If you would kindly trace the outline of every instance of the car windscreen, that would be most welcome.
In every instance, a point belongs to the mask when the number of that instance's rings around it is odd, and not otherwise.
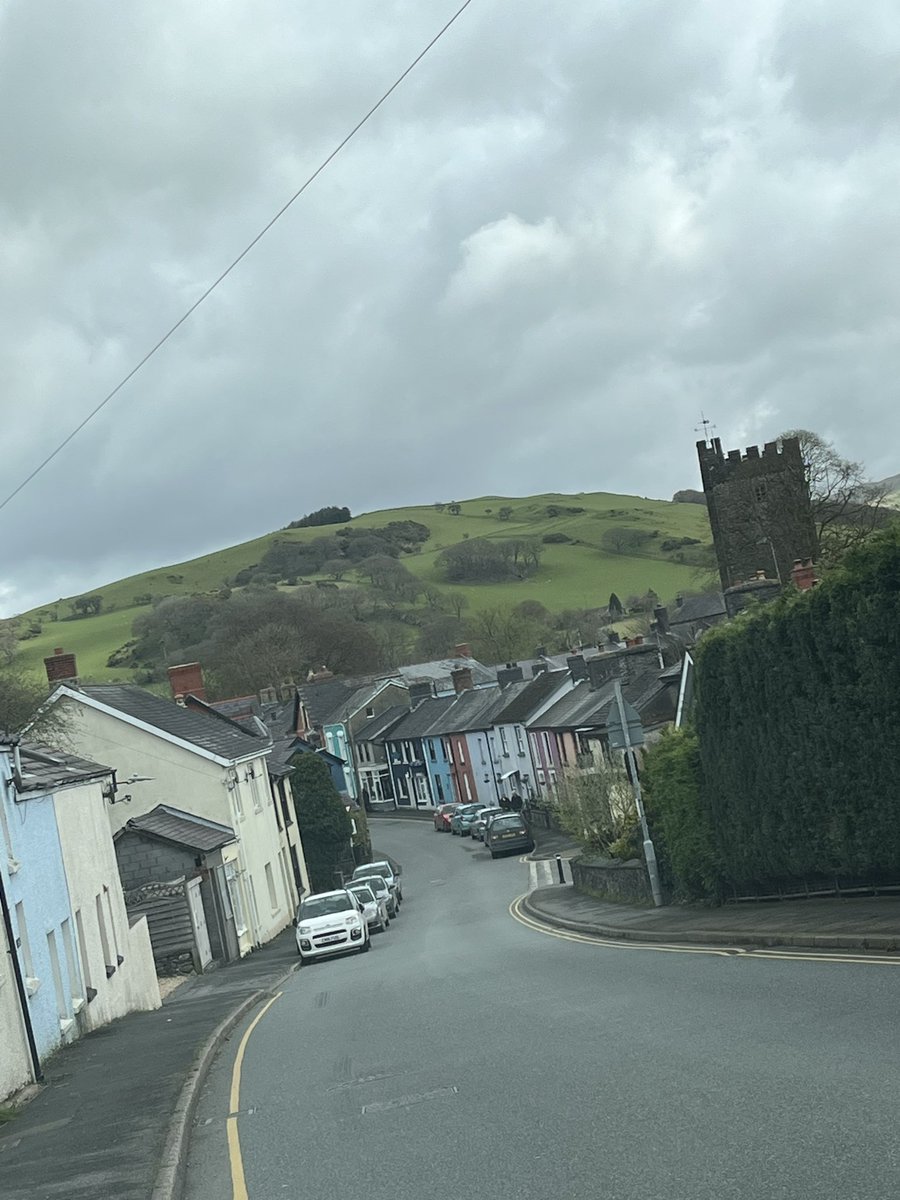
[[[393,874],[392,870],[389,863],[385,861],[380,861],[375,863],[369,864],[369,869],[373,872],[387,878]]]
[[[318,917],[338,914],[352,909],[352,903],[349,897],[342,895],[327,895],[323,896],[314,896],[301,901],[299,916],[301,920],[305,920]]]

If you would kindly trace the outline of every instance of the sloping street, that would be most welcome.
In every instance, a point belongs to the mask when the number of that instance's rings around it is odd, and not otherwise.
[[[371,954],[314,964],[291,977],[268,1010],[253,1012],[235,1031],[211,1072],[198,1108],[187,1179],[187,1200],[364,1195],[370,1200],[456,1200],[461,1196],[546,1200],[548,1196],[704,1200],[729,1198],[883,1200],[895,1195],[898,1174],[896,1012],[898,965],[766,959],[695,948],[684,951],[594,945],[529,929],[511,917],[508,906],[529,887],[530,867],[515,857],[493,862],[477,844],[433,833],[428,825],[383,820],[376,828],[376,850],[403,863],[404,905],[388,933],[375,936]]]

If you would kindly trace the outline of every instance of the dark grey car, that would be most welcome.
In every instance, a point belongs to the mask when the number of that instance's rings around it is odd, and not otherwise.
[[[485,831],[484,842],[493,859],[500,854],[519,850],[534,851],[534,842],[527,824],[520,815],[511,813],[496,817],[490,822]]]

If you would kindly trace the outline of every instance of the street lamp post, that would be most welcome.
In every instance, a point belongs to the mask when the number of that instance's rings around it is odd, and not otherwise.
[[[758,541],[758,545],[768,544],[770,550],[777,579],[781,586],[783,582],[773,543],[770,537],[766,536]]]
[[[613,722],[609,720],[610,745],[614,740],[613,734],[618,734],[621,740],[617,748],[624,749],[629,766],[634,794],[635,803],[642,829],[643,848],[654,905],[659,908],[663,903],[656,854],[647,823],[630,726],[629,716],[627,712],[620,680],[615,681],[615,701],[620,729],[613,729]],[[639,741],[643,742],[643,734],[640,728],[639,718],[635,712],[633,720],[638,722]]]

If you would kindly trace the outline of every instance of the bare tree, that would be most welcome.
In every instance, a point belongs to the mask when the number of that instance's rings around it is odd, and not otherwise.
[[[867,481],[862,464],[841,457],[833,445],[811,430],[797,429],[781,433],[779,441],[793,436],[799,439],[806,473],[819,548],[819,557],[826,562],[836,562],[850,548],[864,540],[890,517],[892,511],[884,505],[890,488],[884,483],[877,484]]]

